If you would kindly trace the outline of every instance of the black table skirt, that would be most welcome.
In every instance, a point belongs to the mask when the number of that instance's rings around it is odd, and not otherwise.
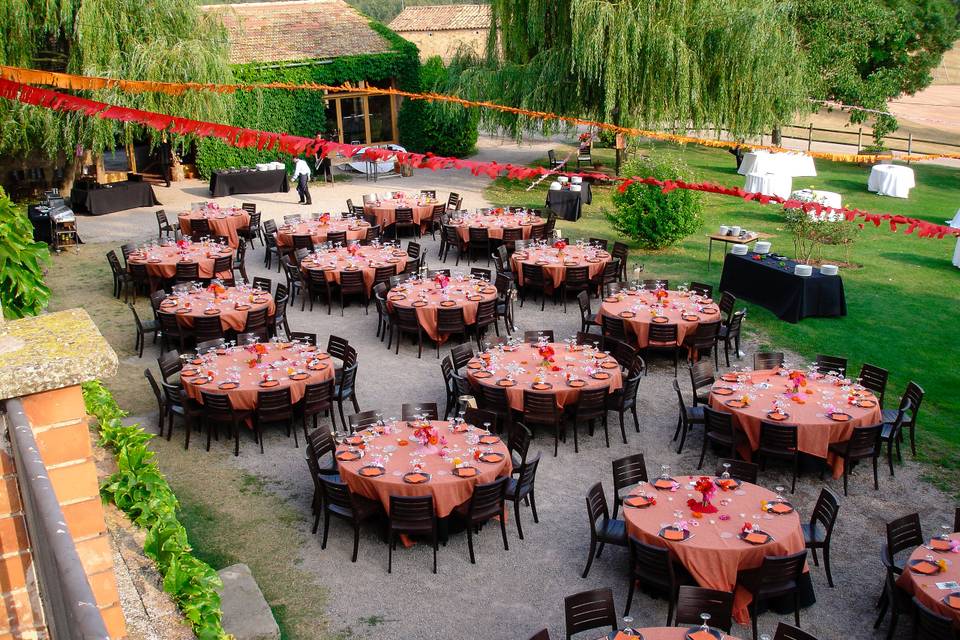
[[[101,215],[141,207],[147,207],[161,204],[157,199],[150,184],[142,182],[135,182],[123,181],[105,185],[92,189],[82,189],[74,187],[71,191],[71,206],[75,213],[87,213],[93,215]]]
[[[787,260],[781,268],[778,261],[768,257],[762,260],[754,260],[752,251],[742,256],[730,253],[726,255],[720,286],[720,291],[725,291],[766,308],[783,320],[794,323],[806,317],[833,317],[846,315],[846,305],[842,278],[838,276],[823,276],[816,267],[809,277],[796,276],[793,272],[796,262]]]
[[[546,206],[557,214],[558,217],[565,220],[576,221],[581,217],[581,212],[582,204],[592,204],[592,194],[589,183],[583,183],[581,192],[576,192],[568,190],[547,191]]]
[[[211,176],[209,189],[213,197],[229,196],[234,194],[255,193],[288,192],[289,188],[286,170],[270,170],[268,171],[254,171],[232,172],[214,171]]]

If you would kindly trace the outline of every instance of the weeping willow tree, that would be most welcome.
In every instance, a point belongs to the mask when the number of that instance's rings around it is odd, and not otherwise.
[[[0,0],[0,63],[10,65],[80,74],[155,81],[229,82],[231,78],[226,31],[217,19],[199,10],[197,0]],[[57,112],[0,100],[0,154],[14,155],[38,149],[53,157],[62,154],[70,161],[77,144],[97,154],[149,134],[154,140],[157,133],[137,126]],[[228,96],[205,92],[189,92],[179,97],[156,93],[128,94],[113,89],[93,92],[81,92],[85,97],[134,108],[161,112],[195,119],[226,121],[230,103]]]
[[[456,83],[450,87],[467,96],[491,100],[520,107],[582,117],[629,126],[653,128],[718,126],[729,129],[736,135],[755,133],[787,120],[803,106],[806,65],[793,24],[791,4],[779,0],[492,0],[492,21],[485,60],[463,53],[452,62]],[[483,124],[506,128],[516,135],[528,128],[549,131],[552,124],[486,110]]]

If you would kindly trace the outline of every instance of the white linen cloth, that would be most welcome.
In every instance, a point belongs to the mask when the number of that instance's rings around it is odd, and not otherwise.
[[[953,257],[952,264],[960,269],[960,238],[958,236],[957,243]],[[951,221],[947,221],[950,227],[960,229],[960,208]]]
[[[841,195],[838,193],[827,191],[808,189],[803,189],[792,192],[791,197],[803,201],[814,201],[826,206],[839,209],[842,205]]]
[[[744,190],[750,193],[759,193],[765,195],[775,195],[788,200],[792,192],[792,180],[791,176],[766,173],[768,174],[750,174],[746,176]]]
[[[770,173],[792,177],[813,177],[817,176],[813,158],[801,153],[788,153],[784,152],[772,153],[765,150],[755,150],[745,154],[737,173],[746,176],[752,174],[763,174]]]
[[[883,195],[900,198],[908,198],[910,189],[915,187],[914,173],[911,168],[899,165],[881,164],[872,167],[867,186],[868,190]]]

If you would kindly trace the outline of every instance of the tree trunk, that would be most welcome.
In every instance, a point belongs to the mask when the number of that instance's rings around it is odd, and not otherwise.
[[[772,146],[778,147],[782,146],[782,131],[780,125],[775,125],[772,131],[771,138],[771,142]]]

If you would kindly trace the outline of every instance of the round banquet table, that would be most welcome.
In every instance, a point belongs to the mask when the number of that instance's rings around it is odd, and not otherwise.
[[[932,549],[928,549],[927,545],[921,546],[914,551],[897,581],[897,585],[915,597],[923,604],[937,614],[953,619],[955,627],[960,628],[960,589],[939,589],[935,584],[949,581],[960,582],[960,553],[942,550],[945,545],[944,541],[931,540],[929,545],[938,545]],[[931,559],[936,563],[945,561],[946,569],[932,574],[932,567],[925,561]],[[960,533],[952,533],[949,539],[960,546]],[[914,561],[920,561],[920,566],[916,570],[910,567]],[[928,575],[917,570],[930,571]]]
[[[258,391],[271,391],[287,387],[291,389],[291,401],[296,404],[303,396],[306,385],[325,381],[334,378],[334,368],[329,355],[309,345],[296,345],[289,343],[260,343],[267,349],[260,362],[250,367],[250,361],[257,357],[249,348],[241,347],[224,348],[191,361],[181,371],[181,380],[188,397],[202,403],[201,391],[228,395],[234,408],[238,410],[252,410],[256,408]],[[214,374],[212,382],[206,379],[211,370]],[[273,378],[271,382],[264,383],[264,375]]]
[[[189,236],[191,232],[191,221],[203,218],[207,220],[213,235],[226,236],[229,240],[229,246],[235,249],[240,245],[236,229],[249,227],[250,215],[242,209],[236,208],[214,210],[204,210],[179,213],[178,220],[181,231],[184,236]]]
[[[511,266],[516,275],[518,284],[522,287],[523,283],[522,263],[542,265],[546,275],[547,289],[548,293],[561,284],[566,278],[567,267],[585,266],[589,267],[589,275],[591,279],[601,274],[607,263],[611,261],[612,257],[608,252],[575,245],[569,245],[563,251],[561,256],[559,250],[551,246],[531,248],[517,251],[511,256]]]
[[[814,162],[812,157],[801,153],[790,153],[780,152],[772,153],[766,150],[759,149],[744,154],[743,160],[737,172],[745,176],[751,174],[770,174],[781,175],[789,178],[800,177],[813,177],[817,175]]]
[[[649,327],[653,323],[677,325],[678,344],[683,344],[686,337],[694,335],[701,322],[716,322],[721,320],[719,309],[712,299],[689,293],[669,291],[664,303],[658,303],[653,291],[630,289],[604,299],[599,310],[600,315],[623,319],[627,329],[635,335],[637,344],[644,349],[648,346]]]
[[[793,395],[784,369],[723,374],[710,391],[710,406],[716,410],[732,413],[736,424],[747,435],[748,447],[741,446],[739,452],[744,459],[751,460],[751,452],[759,448],[760,420],[770,420],[768,413],[774,409],[774,403],[779,402],[788,416],[782,423],[798,426],[798,451],[826,460],[833,468],[834,477],[839,478],[843,472],[843,460],[827,454],[830,443],[849,440],[855,427],[874,425],[882,421],[881,410],[875,397],[869,391],[856,389],[838,378],[805,372],[808,382],[798,395]],[[827,407],[848,415],[849,419],[838,421],[827,416]],[[862,407],[848,402],[851,393],[857,393],[856,402],[873,405]],[[744,395],[748,396],[748,404],[745,408],[728,404],[741,402]]]
[[[429,222],[432,217],[434,207],[444,203],[435,199],[415,199],[400,198],[388,200],[379,200],[364,204],[364,213],[375,216],[377,223],[385,229],[396,221],[396,208],[412,208],[414,222],[418,224]]]
[[[750,173],[745,177],[744,191],[751,193],[758,193],[763,195],[780,197],[784,199],[789,199],[792,192],[792,179],[789,175],[770,173]]]
[[[447,450],[423,449],[413,435],[414,429],[408,422],[400,421],[392,425],[374,426],[357,433],[357,440],[350,439],[338,447],[337,459],[341,477],[353,492],[378,501],[388,510],[390,496],[419,496],[432,495],[437,516],[443,518],[471,498],[475,485],[489,483],[499,477],[509,476],[513,468],[507,446],[500,438],[472,425],[464,424],[455,431],[447,421],[429,422],[447,442]],[[455,458],[460,458],[464,465],[474,469],[472,477],[459,477],[453,474]],[[429,475],[428,481],[412,484],[405,480],[406,474],[413,472],[418,463],[420,472]],[[489,462],[475,459],[474,450],[484,454],[498,454]],[[366,474],[380,472],[368,469],[372,466],[380,466],[384,472],[374,478]],[[343,459],[344,454],[350,457],[362,456],[354,460]],[[482,444],[474,438],[485,438]]]
[[[553,360],[549,368],[542,366],[543,359],[536,345],[525,344],[515,345],[501,345],[485,352],[468,362],[466,371],[469,381],[475,386],[499,386],[505,388],[511,407],[517,411],[523,411],[523,395],[526,390],[552,394],[560,408],[577,403],[581,390],[605,388],[612,393],[622,388],[622,377],[619,365],[605,353],[588,346],[553,343],[548,345],[554,351]],[[549,388],[535,387],[535,379],[539,374]],[[577,378],[572,384],[566,378],[569,373]]]
[[[642,636],[646,640],[687,640],[687,635],[691,627],[646,627],[644,628],[635,628]],[[605,636],[609,640],[628,640],[637,636],[618,631],[614,631]],[[739,640],[737,637],[724,633],[724,640]],[[696,640],[700,640],[698,636]],[[621,634],[618,638],[618,633]]]
[[[802,202],[816,202],[828,207],[839,209],[842,207],[842,199],[841,194],[835,192],[812,189],[799,189],[790,194],[790,198],[799,200]]]
[[[750,623],[747,608],[752,599],[750,593],[737,585],[737,572],[760,567],[765,556],[779,556],[797,553],[805,550],[805,543],[797,511],[776,515],[762,511],[761,503],[775,501],[777,494],[759,486],[744,482],[736,490],[718,490],[712,500],[719,512],[694,519],[686,504],[688,499],[700,500],[700,493],[693,490],[693,484],[699,476],[672,476],[680,486],[676,489],[659,490],[650,483],[640,482],[625,499],[623,512],[628,534],[648,544],[666,547],[697,581],[700,586],[734,593],[734,618],[741,624]],[[671,541],[660,536],[661,528],[675,524],[677,511],[681,511],[692,535],[684,541]],[[774,539],[763,544],[755,545],[740,539],[739,534],[745,522],[755,523]],[[630,496],[651,496],[656,503],[641,508],[630,506]],[[720,519],[720,515],[729,516],[726,520]]]
[[[469,241],[469,232],[471,228],[485,228],[488,232],[488,236],[492,239],[502,239],[505,228],[515,229],[519,228],[522,232],[524,240],[528,240],[531,235],[532,228],[547,223],[544,219],[538,216],[533,216],[523,213],[517,214],[505,213],[503,214],[468,214],[450,222],[450,226],[456,227],[460,236],[464,242]]]
[[[352,245],[357,247],[356,254],[352,255],[347,247],[321,250],[307,256],[301,263],[301,268],[306,271],[320,270],[325,272],[327,281],[339,283],[342,271],[362,270],[368,294],[372,289],[376,268],[394,265],[398,274],[404,271],[408,258],[405,252],[394,247],[370,245],[366,246]]]
[[[387,299],[388,308],[403,307],[415,309],[420,324],[429,337],[435,341],[444,342],[448,336],[438,332],[438,312],[440,308],[462,308],[466,325],[475,325],[479,303],[486,301],[495,300],[497,296],[497,289],[488,283],[470,278],[462,280],[455,276],[444,290],[433,280],[406,282],[390,290]]]
[[[365,221],[352,219],[348,220],[338,219],[323,223],[318,220],[305,221],[295,225],[283,225],[278,228],[277,239],[278,247],[293,247],[293,235],[310,235],[314,244],[326,242],[328,234],[335,232],[346,232],[346,240],[361,240],[365,239],[369,223]]]
[[[207,289],[189,293],[171,295],[161,302],[159,311],[177,314],[179,324],[192,329],[196,317],[214,315],[219,317],[224,331],[241,332],[246,325],[249,312],[266,308],[270,317],[275,314],[275,305],[271,294],[263,291],[251,291],[247,286],[242,289],[227,286],[225,293],[216,296]]]
[[[900,198],[908,198],[910,189],[915,186],[915,179],[913,169],[901,165],[881,164],[872,166],[868,182],[868,191],[876,192],[877,194]]]
[[[233,256],[233,249],[224,249],[216,245],[198,243],[189,245],[182,249],[173,244],[151,247],[143,251],[130,254],[127,258],[127,263],[145,263],[149,277],[157,282],[175,277],[177,262],[194,262],[199,264],[199,278],[208,279],[215,276],[228,278],[232,277],[232,273],[225,272],[218,274],[213,273],[214,260],[221,256]]]

